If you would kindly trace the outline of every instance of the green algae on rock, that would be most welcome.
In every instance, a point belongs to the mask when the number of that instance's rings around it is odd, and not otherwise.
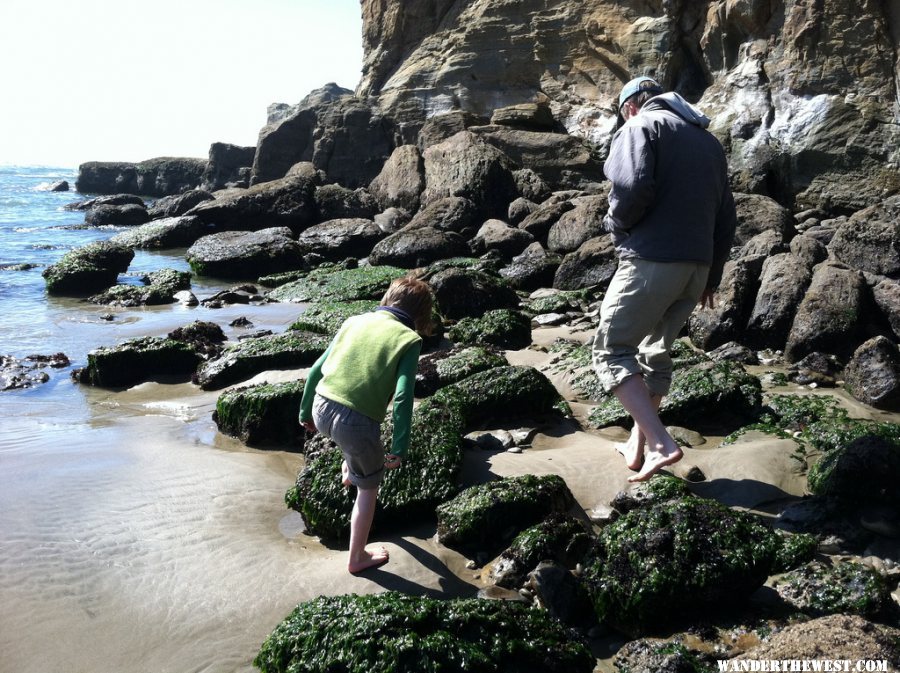
[[[305,382],[301,380],[273,384],[265,383],[229,390],[219,396],[212,417],[220,432],[240,439],[249,446],[275,446],[289,450],[297,450],[302,447],[304,435],[299,422],[299,409]]]
[[[449,330],[448,336],[451,341],[463,345],[489,345],[509,349],[519,349],[527,347],[531,342],[531,329],[530,318],[520,311],[508,309],[487,310],[480,318],[463,318]]]
[[[158,337],[143,337],[128,340],[114,347],[101,347],[90,352],[87,357],[88,363],[86,367],[73,373],[73,377],[81,383],[104,387],[125,387],[151,380],[171,377],[189,379],[196,369],[202,359],[193,346],[175,339]]]
[[[391,591],[367,596],[349,595],[317,598],[299,605],[266,639],[253,663],[264,673],[420,673],[427,671],[444,671],[448,673],[518,673],[531,670],[546,673],[591,673],[596,663],[588,648],[570,631],[551,618],[547,612],[519,603],[473,599],[439,599],[412,596]]]
[[[408,274],[408,270],[390,266],[370,266],[348,269],[324,266],[310,272],[300,279],[277,287],[268,296],[278,301],[287,302],[314,302],[331,301],[342,302],[369,299],[380,299],[392,281]]]
[[[684,480],[665,474],[657,473],[648,480],[631,485],[626,489],[616,494],[610,504],[619,514],[624,514],[635,509],[645,507],[675,499],[694,497]]]
[[[190,289],[191,285],[191,274],[167,268],[150,273],[143,279],[146,284],[141,286],[121,284],[112,286],[100,294],[89,297],[88,301],[98,304],[131,307],[145,305],[160,305],[175,302],[174,296],[178,291]]]
[[[813,617],[831,614],[853,614],[869,618],[886,617],[897,610],[891,596],[891,588],[885,578],[875,569],[863,564],[851,561],[843,561],[832,566],[817,562],[808,564],[786,574],[777,581],[775,587],[781,597],[796,609]]]
[[[293,330],[304,331],[318,333],[333,338],[342,324],[347,318],[370,311],[378,305],[377,300],[369,299],[370,300],[342,301],[329,301],[310,304],[303,313],[288,329]]]
[[[771,572],[773,574],[783,573],[799,567],[813,560],[817,550],[819,539],[816,535],[805,533],[797,533],[791,534],[780,532],[781,540],[781,546],[778,551]]]
[[[686,498],[631,511],[602,530],[592,559],[586,565],[583,577],[591,594],[597,616],[622,632],[635,637],[694,616],[714,607],[731,606],[745,599],[763,584],[770,572],[782,542],[778,535],[750,514],[733,510],[714,501],[698,498]]]
[[[284,333],[246,339],[226,347],[221,356],[202,365],[197,374],[197,381],[203,390],[214,390],[241,381],[266,370],[291,369],[312,365],[328,346],[328,339],[325,335],[306,332],[289,331]]]
[[[73,250],[67,253],[56,263],[46,268],[41,274],[45,278],[47,292],[51,294],[73,296],[84,296],[114,285],[119,274],[126,271],[134,256],[134,251],[124,246],[101,240]]]
[[[520,532],[534,525],[552,513],[566,513],[575,503],[574,498],[563,479],[557,475],[526,475],[519,477],[506,478],[469,487],[451,500],[437,507],[437,524],[438,540],[447,547],[466,553],[492,556],[498,552]]]
[[[511,413],[533,416],[558,412],[567,407],[552,384],[538,371],[530,367],[506,367],[491,368],[443,388],[414,408],[409,451],[400,468],[386,472],[379,494],[375,526],[384,525],[433,514],[435,507],[453,497],[459,490],[458,476],[461,463],[463,436],[468,428],[489,418],[509,418]],[[301,513],[310,532],[327,539],[341,539],[347,537],[353,500],[340,483],[341,452],[334,449],[316,454],[299,474],[295,485],[284,495],[287,506]],[[383,440],[386,446],[391,433],[388,420],[383,427]]]
[[[547,295],[525,300],[522,304],[522,309],[527,315],[532,316],[549,313],[563,313],[571,310],[586,311],[590,302],[595,299],[595,293],[588,289],[570,291],[564,290],[559,290]]]
[[[449,351],[443,351],[423,356],[420,360],[416,378],[415,393],[417,397],[426,397],[432,395],[439,389],[479,372],[508,364],[505,358],[493,348],[480,346],[472,346],[463,348],[454,348]]]
[[[811,467],[807,476],[808,488],[813,494],[855,501],[873,500],[900,505],[900,496],[897,485],[900,474],[900,426],[893,424],[872,424],[866,428],[865,424],[857,430],[865,433],[826,451]]]

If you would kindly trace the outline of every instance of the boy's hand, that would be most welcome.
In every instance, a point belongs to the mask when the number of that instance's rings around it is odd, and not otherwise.
[[[402,461],[401,457],[393,454],[389,453],[385,455],[385,469],[395,469],[401,465]]]
[[[310,420],[301,422],[302,427],[310,434],[317,434],[317,429],[315,425],[312,420]]]

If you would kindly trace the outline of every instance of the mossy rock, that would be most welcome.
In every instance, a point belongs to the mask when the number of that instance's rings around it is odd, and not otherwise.
[[[127,270],[134,256],[134,251],[124,246],[104,241],[89,244],[66,253],[58,262],[46,268],[42,273],[45,279],[47,292],[54,295],[83,296],[91,294],[115,284],[119,274]]]
[[[813,494],[853,501],[873,501],[900,505],[900,493],[897,486],[900,475],[900,442],[895,438],[877,434],[877,429],[894,424],[871,424],[872,433],[859,436],[842,445],[827,450],[810,469],[807,476],[808,488]],[[900,426],[886,429],[892,434],[900,430]],[[868,424],[862,424],[860,431]]]
[[[408,270],[390,266],[368,266],[348,269],[329,267],[320,267],[310,272],[300,279],[280,286],[268,294],[269,297],[283,302],[319,302],[326,301],[345,302],[357,300],[376,299],[380,300],[392,281],[408,274]]]
[[[807,533],[786,534],[780,533],[782,540],[781,546],[777,553],[771,574],[783,573],[797,568],[813,560],[817,550],[819,541],[817,536]]]
[[[427,355],[421,358],[416,376],[415,395],[419,397],[427,397],[433,394],[439,389],[477,373],[508,364],[505,358],[493,348],[480,346],[462,347]]]
[[[272,446],[298,451],[302,448],[304,436],[299,420],[299,409],[305,382],[301,380],[272,384],[266,383],[230,390],[224,393],[218,399],[212,417],[220,432],[240,439],[249,446]]]
[[[218,358],[204,363],[198,372],[197,381],[203,390],[215,390],[246,379],[266,370],[293,369],[312,365],[328,346],[330,340],[325,335],[306,332],[290,331],[284,333],[246,339],[228,346]]]
[[[613,661],[617,673],[715,673],[719,669],[712,654],[700,652],[689,648],[677,640],[638,639],[626,643],[616,654]]]
[[[506,478],[467,488],[452,500],[437,507],[437,524],[438,540],[446,546],[466,554],[492,557],[503,549],[517,534],[539,522],[552,513],[566,513],[575,503],[574,497],[562,478],[557,475],[526,476]]]
[[[90,352],[87,357],[88,365],[76,374],[77,380],[90,385],[113,388],[126,387],[147,381],[173,378],[188,380],[201,362],[201,357],[191,345],[178,340],[159,337],[142,337],[128,340],[114,347],[101,347]]]
[[[304,331],[322,334],[332,338],[347,318],[373,310],[378,304],[377,300],[369,299],[343,302],[329,301],[310,304],[303,313],[288,329],[293,330]]]
[[[529,574],[543,561],[548,560],[558,562],[571,570],[584,560],[592,545],[593,535],[584,523],[567,514],[553,513],[537,525],[527,528],[516,536],[508,548],[504,550],[493,566],[491,574],[496,584],[509,589],[518,589],[524,584]]]
[[[725,605],[733,606],[749,596],[765,582],[783,543],[779,536],[748,513],[734,511],[716,502],[700,498],[687,498],[631,511],[602,530],[593,558],[586,566],[582,576],[591,594],[597,616],[622,632],[635,637],[705,614],[710,610]]]
[[[463,318],[449,330],[448,336],[451,341],[463,345],[489,345],[509,349],[519,349],[527,347],[531,342],[531,329],[530,318],[520,311],[508,309],[497,309],[485,312],[483,316],[476,318]]]
[[[821,616],[831,614],[854,614],[868,618],[886,617],[897,610],[891,596],[891,589],[886,580],[877,570],[857,562],[845,561],[832,566],[821,563],[811,563],[786,574],[777,581],[775,587],[781,597],[797,610],[812,616]]]
[[[657,473],[648,480],[634,484],[616,494],[610,504],[618,513],[623,514],[638,508],[647,507],[671,500],[685,498],[693,496],[685,481],[670,475]]]
[[[758,377],[748,373],[739,363],[729,361],[717,362],[704,361],[698,364],[675,370],[670,391],[663,401],[659,410],[660,418],[665,424],[696,428],[714,427],[729,432],[757,418],[762,404],[761,382]],[[594,429],[616,425],[631,426],[631,418],[615,397],[610,395],[589,415],[589,423]]]
[[[267,637],[253,663],[264,673],[420,673],[428,671],[452,673],[520,673],[525,670],[545,673],[591,673],[596,663],[588,648],[570,631],[554,620],[547,612],[519,603],[473,599],[444,600],[386,592],[367,596],[349,595],[317,598],[300,605]]]
[[[567,382],[580,399],[587,400],[606,400],[608,395],[603,388],[593,368],[591,346],[567,339],[557,339],[549,348],[550,352],[556,355],[553,361],[552,371],[558,373],[565,373]]]
[[[574,310],[583,312],[588,310],[589,303],[595,299],[594,293],[589,289],[570,291],[560,290],[551,294],[523,301],[522,310],[529,316],[551,313],[563,313]]]
[[[102,293],[90,297],[88,301],[98,304],[131,307],[146,305],[161,305],[171,303],[175,301],[174,295],[180,291],[190,289],[191,285],[191,274],[170,269],[162,269],[147,275],[144,279],[145,285],[141,286],[121,284],[112,286]]]
[[[300,280],[310,273],[308,269],[303,269],[266,275],[258,278],[257,283],[262,286],[268,288],[275,288],[286,284],[292,282]]]
[[[386,472],[380,489],[375,518],[375,526],[389,525],[432,514],[436,506],[452,498],[459,490],[458,477],[462,459],[463,436],[469,428],[489,418],[508,418],[511,411],[529,416],[558,412],[567,407],[552,384],[538,371],[530,367],[499,367],[474,375],[443,388],[414,408],[409,451],[401,468]],[[341,454],[338,448],[316,454],[298,476],[296,484],[285,495],[286,505],[302,514],[310,532],[327,539],[344,539],[348,536],[350,515],[355,497],[355,489],[343,489],[340,476]],[[390,448],[391,424],[387,420],[383,427],[383,443]]]

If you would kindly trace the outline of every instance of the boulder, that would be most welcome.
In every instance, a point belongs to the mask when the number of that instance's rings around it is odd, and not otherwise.
[[[495,109],[491,117],[491,124],[537,131],[550,131],[555,130],[556,124],[552,111],[547,103],[522,103]]]
[[[518,195],[512,173],[512,164],[507,156],[492,146],[481,141],[468,131],[463,131],[436,145],[431,146],[424,151],[425,189],[422,195],[422,204],[426,206],[440,199],[452,196],[460,196],[473,201],[483,219],[504,217],[510,204]]]
[[[625,634],[635,637],[705,615],[711,608],[738,605],[764,584],[781,545],[780,537],[751,514],[732,510],[714,501],[698,498],[686,498],[631,511],[602,530],[593,560],[586,565],[582,576],[590,591],[597,616]]]
[[[537,204],[541,203],[551,195],[552,191],[550,187],[535,171],[530,168],[522,168],[513,171],[513,177],[519,194],[524,198]]]
[[[824,453],[808,472],[808,489],[814,494],[851,502],[873,501],[886,503],[895,506],[900,502],[896,487],[897,480],[900,475],[900,427],[894,426],[892,430],[863,424],[849,430],[836,424],[825,422],[812,430],[818,432],[830,429],[838,444],[825,447]]]
[[[764,257],[742,257],[736,260],[726,262],[720,284],[715,296],[715,306],[712,308],[696,307],[688,321],[688,328],[692,342],[704,351],[710,351],[730,342],[745,340],[747,323],[752,311],[759,286],[759,277],[764,261]]]
[[[305,436],[299,422],[298,411],[303,394],[305,381],[300,380],[273,384],[265,383],[229,390],[218,397],[212,418],[221,433],[236,437],[249,446],[260,447],[275,447],[288,450],[301,450]]]
[[[419,209],[421,195],[425,187],[424,164],[421,154],[415,145],[403,145],[396,148],[385,163],[380,172],[369,185],[369,190],[382,209],[393,207],[401,208],[413,214]]]
[[[596,286],[602,289],[606,289],[613,277],[618,265],[618,259],[610,236],[605,235],[585,241],[576,251],[565,255],[554,277],[553,287],[562,290],[576,290]]]
[[[433,202],[425,207],[415,215],[409,223],[408,228],[415,229],[429,227],[442,231],[458,233],[469,239],[475,233],[479,223],[477,207],[471,200],[461,197],[447,197]]]
[[[135,226],[143,224],[149,221],[148,211],[141,205],[129,204],[120,206],[108,205],[98,205],[87,211],[85,215],[85,224],[95,227],[106,226]]]
[[[193,216],[181,216],[154,220],[135,228],[117,234],[110,239],[111,243],[118,244],[133,249],[163,249],[188,247],[205,235],[212,233],[209,225],[205,224],[201,219]]]
[[[790,246],[790,252],[802,261],[807,268],[811,269],[828,258],[828,252],[827,247],[823,243],[812,236],[805,234],[800,234],[791,239]]]
[[[900,278],[900,195],[853,214],[848,220],[838,227],[828,246],[828,250],[839,260],[852,268],[892,278]]]
[[[301,278],[284,284],[269,293],[270,298],[284,302],[319,302],[323,301],[346,302],[357,300],[380,300],[392,281],[407,274],[405,269],[389,266],[372,266],[356,268],[347,268],[325,265],[304,274]]]
[[[151,220],[181,216],[195,206],[205,201],[213,200],[215,197],[207,191],[202,189],[195,189],[180,194],[164,197],[154,202],[147,210],[148,215]]]
[[[507,365],[506,359],[495,349],[488,346],[476,345],[465,347],[455,347],[449,350],[432,353],[421,357],[416,375],[415,396],[419,398],[429,397],[442,388],[482,371]]]
[[[512,202],[509,207],[507,213],[506,221],[515,226],[522,222],[526,217],[534,212],[539,208],[538,204],[524,197],[519,197]]]
[[[487,310],[481,317],[471,317],[463,318],[449,330],[448,337],[451,341],[459,345],[487,345],[505,349],[516,350],[525,348],[531,344],[531,320],[521,311],[506,309]]]
[[[214,226],[219,230],[256,230],[274,227],[287,227],[296,233],[314,223],[316,211],[314,198],[315,182],[313,178],[302,176],[292,176],[243,189],[228,190],[217,195],[214,200],[201,203],[187,212],[201,219],[204,223]]]
[[[297,242],[301,248],[315,253],[328,261],[339,261],[348,257],[366,257],[376,243],[385,237],[384,233],[372,220],[356,218],[330,220],[310,227],[299,235]]]
[[[345,320],[350,317],[371,311],[379,304],[375,299],[364,299],[362,300],[317,302],[309,304],[297,320],[290,325],[289,330],[294,331],[302,331],[318,333],[333,338]]]
[[[4,391],[30,388],[49,381],[50,377],[45,370],[48,366],[52,368],[61,368],[70,366],[69,358],[62,352],[49,356],[34,354],[21,359],[8,355],[0,355],[0,392]]]
[[[387,234],[395,233],[408,224],[412,217],[407,211],[402,209],[391,207],[375,215],[373,219],[376,224],[381,230]]]
[[[844,372],[845,385],[849,393],[858,400],[873,407],[889,411],[900,411],[900,353],[896,344],[882,335],[868,340],[858,347],[854,353]]]
[[[812,279],[812,273],[800,258],[791,253],[781,253],[765,260],[759,280],[759,290],[746,323],[746,330],[741,341],[755,348],[783,349],[799,306]]]
[[[556,253],[548,252],[539,242],[535,241],[525,248],[522,253],[512,258],[510,264],[498,272],[515,290],[529,291],[552,286],[556,272],[562,262],[562,257]]]
[[[468,317],[481,317],[486,311],[505,308],[516,308],[519,304],[519,299],[515,292],[507,286],[505,282],[493,275],[469,269],[457,268],[449,268],[433,275],[428,281],[431,286],[440,311],[443,316],[452,320]]]
[[[186,258],[195,274],[230,279],[255,279],[267,273],[277,273],[303,267],[303,248],[293,239],[290,229],[282,226],[252,232],[226,231],[205,236],[197,240],[186,252]]]
[[[549,230],[547,242],[548,249],[554,252],[564,254],[576,251],[588,240],[601,236],[606,233],[602,221],[608,207],[608,198],[604,196],[586,196],[573,200],[574,209],[565,212]]]
[[[484,223],[470,242],[470,247],[475,255],[481,255],[489,251],[496,251],[503,259],[510,259],[521,253],[528,245],[534,242],[533,237],[525,231],[511,226],[501,220],[491,219]]]
[[[735,234],[734,244],[742,246],[757,235],[766,231],[773,231],[778,234],[782,242],[789,241],[795,233],[792,214],[789,210],[770,197],[759,194],[734,193],[738,224]]]
[[[202,188],[211,192],[229,187],[249,187],[250,170],[253,164],[256,152],[256,146],[239,146],[226,143],[217,142],[210,145],[207,164],[201,179]]]
[[[630,485],[624,490],[617,493],[609,504],[620,516],[636,509],[646,508],[669,501],[692,497],[692,493],[688,487],[686,482],[676,477],[665,474],[658,473],[646,481]]]
[[[150,273],[141,278],[145,285],[122,284],[113,286],[101,293],[88,298],[89,302],[97,304],[130,307],[149,305],[159,305],[173,303],[178,292],[190,289],[191,285],[191,274],[187,272],[181,272],[171,269],[162,269]]]
[[[315,192],[315,201],[318,221],[325,221],[337,219],[357,218],[372,219],[379,211],[379,206],[373,195],[363,188],[352,190],[337,184],[326,184],[318,187]]]
[[[661,640],[653,638],[642,638],[627,642],[616,654],[613,661],[617,671],[646,671],[656,673],[704,673],[715,670],[715,659],[709,654],[699,653],[683,644],[680,640]]]
[[[75,189],[82,193],[109,194],[126,193],[157,197],[175,194],[198,187],[207,163],[204,159],[162,157],[144,161],[136,164],[120,162],[88,162],[79,166]]]
[[[795,362],[815,350],[848,358],[859,343],[860,318],[866,294],[865,282],[860,272],[851,270],[829,263],[822,263],[814,271],[812,281],[796,313],[787,341],[784,353],[786,361]]]
[[[201,357],[191,345],[171,338],[153,337],[143,337],[128,340],[116,346],[98,348],[88,353],[86,367],[72,374],[81,383],[108,388],[122,388],[153,380],[188,380],[201,361]]]
[[[63,210],[76,211],[86,211],[100,205],[115,205],[119,206],[124,205],[133,204],[145,207],[145,200],[139,196],[131,194],[114,194],[110,195],[100,196],[94,198],[67,204]]]
[[[835,614],[852,615],[869,618],[886,618],[897,610],[891,596],[891,589],[887,580],[874,568],[857,562],[843,561],[832,566],[819,562],[811,563],[787,573],[778,579],[774,586],[781,598],[799,612],[816,617]]]
[[[392,234],[378,242],[370,252],[369,261],[375,265],[388,265],[409,268],[424,266],[434,261],[451,257],[468,255],[469,248],[464,238],[453,232],[447,232],[431,227],[420,227],[412,228],[412,223],[396,233]]]
[[[877,283],[872,289],[873,298],[877,307],[880,311],[883,318],[883,322],[887,323],[888,328],[888,332],[896,341],[900,341],[900,282],[893,280],[884,280]]]
[[[263,371],[309,367],[326,349],[330,340],[325,336],[320,334],[299,332],[285,332],[287,333],[248,338],[226,347],[220,357],[204,363],[197,372],[197,381],[203,390],[215,390],[247,379]]]
[[[545,240],[554,224],[567,212],[572,210],[576,205],[569,200],[554,202],[546,202],[542,204],[533,212],[525,217],[518,225],[519,228],[525,230],[538,240]]]
[[[189,344],[200,355],[203,360],[208,360],[219,356],[227,339],[220,326],[213,322],[197,320],[182,327],[177,328],[168,334],[169,338]]]
[[[47,190],[51,192],[68,192],[70,188],[69,182],[65,180],[61,180],[53,183],[48,186]]]
[[[473,661],[484,670],[506,673],[534,670],[546,673],[592,673],[595,658],[583,643],[573,639],[567,629],[545,612],[520,603],[469,599],[435,599],[390,591],[371,595],[348,595],[317,598],[297,606],[264,642],[253,663],[263,673],[287,673],[291,671],[325,671],[347,669],[346,662],[354,661],[354,670],[376,671],[389,670],[393,673],[418,673],[422,671],[455,671],[474,670]]]
[[[784,242],[782,235],[778,232],[770,229],[757,234],[748,240],[740,249],[737,257],[769,257],[781,253],[787,252],[790,248]]]
[[[427,119],[421,126],[417,138],[417,145],[421,152],[429,147],[440,143],[473,126],[483,125],[488,121],[487,117],[479,117],[463,110],[454,110],[449,112],[435,114]]]
[[[563,480],[558,475],[526,476],[505,478],[470,487],[437,508],[437,524],[438,540],[441,544],[471,556],[493,557],[512,541],[516,535],[540,522],[552,513],[567,513],[575,503],[573,495]]]
[[[51,294],[74,296],[84,296],[115,284],[119,274],[126,271],[134,256],[134,251],[120,244],[108,242],[96,242],[68,252],[56,263],[43,270],[42,275],[45,279],[47,292]]]

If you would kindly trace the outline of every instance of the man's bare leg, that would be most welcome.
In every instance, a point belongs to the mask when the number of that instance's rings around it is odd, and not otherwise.
[[[640,375],[632,375],[623,381],[613,392],[634,420],[637,428],[645,437],[645,448],[643,465],[637,474],[629,478],[629,482],[645,481],[662,468],[676,462],[682,458],[683,453],[676,443],[668,433],[659,418],[656,405],[650,392]]]
[[[351,516],[350,539],[348,569],[350,573],[355,573],[387,563],[389,556],[387,550],[381,548],[376,552],[368,552],[365,547],[374,516],[378,488],[370,489],[357,488],[357,496]]]
[[[617,443],[613,446],[624,458],[627,467],[633,471],[638,471],[641,467],[644,461],[644,451],[646,440],[645,436],[639,425],[635,421],[628,440],[623,443]],[[662,397],[651,393],[650,398],[655,410],[658,410],[661,403]]]

